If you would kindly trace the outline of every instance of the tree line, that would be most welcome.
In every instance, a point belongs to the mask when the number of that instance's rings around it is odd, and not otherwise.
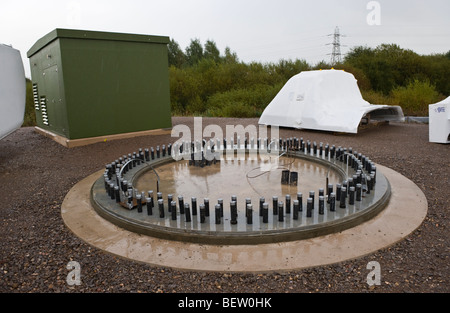
[[[287,81],[293,76],[303,71],[333,68],[326,60],[312,65],[301,59],[290,60],[281,60],[275,63],[241,62],[236,54],[227,46],[222,54],[213,40],[207,40],[204,45],[197,39],[192,39],[189,45],[183,50],[173,38],[168,45],[169,70],[172,111],[174,115],[190,115],[236,117],[258,117]],[[352,48],[341,63],[332,66],[336,69],[342,69],[353,74],[357,80],[364,99],[373,104],[402,105],[405,115],[428,116],[428,105],[443,99],[450,94],[450,51],[444,54],[420,55],[411,50],[401,48],[395,44],[383,44],[374,48],[359,46]]]

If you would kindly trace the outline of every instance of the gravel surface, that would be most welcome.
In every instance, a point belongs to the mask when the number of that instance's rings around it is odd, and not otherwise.
[[[449,238],[448,225],[450,162],[450,145],[428,143],[428,125],[420,124],[392,123],[368,128],[355,135],[285,129],[280,130],[282,137],[296,136],[315,141],[350,147],[368,156],[375,162],[391,168],[416,183],[428,199],[428,214],[421,226],[399,243],[360,258],[331,265],[293,271],[258,274],[184,271],[141,263],[121,258],[104,252],[87,244],[73,234],[65,225],[61,217],[61,205],[66,194],[79,181],[121,156],[142,148],[171,143],[177,140],[169,135],[138,137],[131,139],[104,142],[82,147],[68,149],[35,132],[33,128],[22,128],[0,141],[0,293],[111,292],[149,292],[153,293],[192,292],[267,292],[276,293],[293,292],[394,292],[449,293]],[[218,124],[225,130],[225,125],[257,125],[257,119],[204,118],[203,127],[209,124]],[[381,267],[381,285],[369,286],[366,280],[370,270],[366,268],[369,261],[378,261]],[[66,278],[70,270],[65,266],[73,260],[81,264],[81,285],[67,285]],[[193,125],[193,118],[173,117],[173,125],[180,124]]]

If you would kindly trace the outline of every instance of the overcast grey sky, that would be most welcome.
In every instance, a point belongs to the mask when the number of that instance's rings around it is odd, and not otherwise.
[[[450,0],[381,0],[377,1],[361,0],[319,0],[311,1],[289,0],[127,0],[21,0],[9,1],[1,0],[0,9],[0,43],[8,44],[21,51],[27,78],[30,72],[26,52],[38,39],[56,28],[66,28],[169,36],[180,44],[183,50],[189,45],[191,39],[198,38],[203,43],[209,39],[214,40],[221,52],[228,46],[236,53],[241,61],[276,62],[281,59],[304,59],[312,65],[322,60],[329,61],[334,30],[337,25],[341,33],[341,51],[344,55],[352,47],[360,45],[374,47],[382,43],[395,43],[406,49],[410,49],[420,54],[444,53],[450,50]]]

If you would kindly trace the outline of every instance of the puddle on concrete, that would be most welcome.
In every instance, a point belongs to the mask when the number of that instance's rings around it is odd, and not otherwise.
[[[155,168],[160,178],[159,189],[165,197],[169,194],[173,195],[175,200],[180,195],[190,202],[191,197],[196,197],[198,201],[208,198],[211,204],[216,204],[218,199],[223,199],[225,204],[229,204],[232,195],[237,196],[238,202],[245,204],[245,199],[249,197],[254,205],[259,204],[260,197],[264,197],[267,202],[272,202],[272,196],[277,196],[279,200],[284,201],[287,194],[291,195],[292,201],[297,198],[297,193],[302,192],[305,201],[310,190],[318,193],[319,188],[326,188],[326,178],[328,173],[329,183],[334,184],[339,183],[339,176],[333,171],[319,164],[296,158],[281,157],[278,164],[273,163],[267,168],[262,168],[258,160],[224,160],[210,166],[200,167],[189,165],[188,161],[181,161],[168,163]],[[157,185],[157,178],[156,173],[150,170],[138,178],[134,187],[141,191],[153,190],[156,195]],[[282,169],[298,172],[298,181],[297,186],[285,185],[281,184]]]
[[[255,157],[254,159],[244,159],[223,160],[209,166],[201,167],[191,165],[185,160],[163,164],[155,168],[160,180],[159,189],[167,206],[167,197],[170,193],[178,204],[178,196],[183,196],[183,201],[191,204],[191,197],[197,198],[197,208],[207,198],[210,204],[210,216],[206,224],[201,224],[195,215],[190,223],[184,222],[182,217],[173,222],[170,218],[151,220],[162,226],[203,230],[226,231],[245,231],[288,228],[318,223],[328,220],[333,220],[349,213],[344,210],[340,212],[329,212],[324,215],[314,214],[313,218],[306,218],[306,201],[310,191],[315,191],[316,210],[318,203],[318,192],[321,187],[326,191],[327,177],[329,183],[334,185],[340,182],[340,176],[334,171],[325,166],[299,158],[281,157],[278,162],[266,163],[262,166],[261,160]],[[157,184],[157,176],[154,171],[148,170],[135,181],[134,185],[137,190],[146,192],[152,190],[156,196]],[[273,210],[273,196],[277,196],[279,200],[286,204],[286,194],[291,196],[291,214],[285,212],[285,219],[280,223],[277,216],[272,214]],[[291,185],[281,184],[282,171],[288,169],[299,173],[297,185]],[[269,224],[262,223],[259,213],[259,203],[262,196],[269,205]],[[299,213],[299,220],[293,220],[293,201],[297,199],[297,192],[303,193],[303,211]],[[232,196],[237,196],[238,225],[230,225],[230,202]],[[220,225],[215,224],[214,212],[214,206],[218,203],[219,199],[223,200],[225,214]],[[248,225],[245,218],[245,202],[249,197],[253,206],[254,217],[252,224]],[[144,216],[144,221],[148,218]]]

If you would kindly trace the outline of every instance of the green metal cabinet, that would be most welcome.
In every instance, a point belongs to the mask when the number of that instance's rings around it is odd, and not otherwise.
[[[172,128],[171,121],[167,46],[169,37],[63,29],[56,29],[37,41],[27,53],[30,63],[37,123],[39,127],[70,139],[76,139],[157,129]]]

